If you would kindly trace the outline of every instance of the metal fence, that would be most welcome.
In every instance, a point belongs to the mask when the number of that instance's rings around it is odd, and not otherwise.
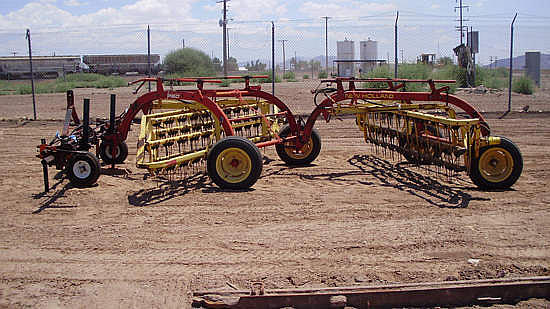
[[[422,59],[421,54],[434,55],[436,63],[441,58],[455,59],[453,48],[459,44],[459,36],[454,26],[454,16],[436,16],[405,11],[399,13],[399,19],[396,13],[354,17],[327,17],[297,19],[228,21],[227,50],[229,64],[233,59],[238,65],[230,70],[228,74],[247,74],[270,71],[273,58],[275,63],[277,76],[282,80],[303,82],[314,87],[323,73],[356,76],[373,68],[371,64],[360,63],[350,64],[342,62],[339,73],[338,60],[363,60],[361,46],[364,42],[375,41],[377,46],[376,55],[370,55],[368,60],[378,60],[377,65],[387,66],[389,71],[394,73],[394,63],[415,63]],[[168,52],[184,47],[191,47],[202,51],[211,58],[223,59],[222,28],[216,23],[184,22],[180,24],[122,25],[75,29],[65,28],[30,29],[33,56],[56,56],[75,56],[81,58],[85,55],[147,54],[149,47],[151,53],[160,55],[161,60]],[[470,17],[471,30],[479,31],[480,51],[476,56],[477,64],[492,67],[509,66],[503,59],[508,58],[510,47],[510,26],[513,16],[493,15]],[[550,41],[541,39],[550,29],[546,19],[519,15],[515,25],[513,57],[522,56],[527,50],[538,50],[545,54],[550,54]],[[15,30],[0,30],[0,56],[29,58],[29,42],[26,38],[26,29]],[[55,75],[39,66],[35,66],[35,77],[38,83]],[[354,41],[353,53],[346,56],[338,55],[339,47],[346,41]],[[66,74],[82,69],[68,65],[54,70],[58,78],[63,78]],[[0,93],[12,94],[17,92],[5,86]],[[523,63],[516,62],[513,69],[523,69]],[[148,26],[150,26],[150,42],[148,38]],[[30,81],[18,82],[25,84]]]

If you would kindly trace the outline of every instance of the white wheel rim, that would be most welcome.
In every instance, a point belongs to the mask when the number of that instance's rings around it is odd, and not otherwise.
[[[75,176],[80,179],[84,179],[90,176],[90,175],[92,171],[90,164],[86,161],[82,160],[75,162],[72,169]]]

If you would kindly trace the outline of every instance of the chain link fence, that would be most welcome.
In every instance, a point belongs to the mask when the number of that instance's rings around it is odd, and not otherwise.
[[[459,34],[449,20],[455,16],[436,16],[405,11],[399,13],[399,19],[394,13],[357,17],[326,17],[297,19],[228,21],[227,50],[228,75],[270,74],[274,59],[276,80],[275,92],[288,83],[303,83],[303,88],[312,89],[316,87],[321,79],[332,76],[375,77],[394,77],[396,59],[400,78],[449,78],[441,70],[442,65],[457,60],[452,48],[459,44]],[[32,50],[35,91],[39,98],[43,93],[60,92],[83,85],[83,79],[90,87],[111,88],[122,86],[135,75],[163,74],[162,61],[169,52],[185,47],[200,50],[212,60],[218,75],[222,75],[223,47],[221,28],[215,21],[174,24],[152,24],[148,34],[148,25],[134,24],[72,29],[30,29],[30,41]],[[0,95],[30,94],[32,90],[29,60],[29,42],[26,38],[26,29],[14,30],[0,30],[0,39],[3,43],[0,52]],[[507,67],[510,47],[510,25],[513,15],[471,16],[472,30],[479,31],[480,52],[475,55],[476,63],[490,70]],[[550,41],[541,39],[550,27],[543,17],[519,15],[515,25],[513,57],[523,56],[527,50],[537,50],[543,54],[550,54]],[[542,57],[542,90],[548,89],[548,59]],[[72,75],[81,72],[96,72],[106,76],[74,79]],[[514,62],[514,75],[521,75],[525,61],[520,58]],[[491,81],[491,86],[506,88],[507,83]],[[267,83],[262,86],[267,91],[272,91],[271,84]],[[418,69],[417,63],[424,63],[426,68]],[[121,56],[110,59],[100,56]],[[112,77],[123,77],[123,82]],[[95,57],[95,62],[89,60]]]

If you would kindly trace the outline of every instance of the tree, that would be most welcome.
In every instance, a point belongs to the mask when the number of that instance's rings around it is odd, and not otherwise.
[[[438,59],[437,62],[440,65],[452,65],[454,63],[452,58],[447,56],[446,56]]]
[[[171,52],[164,58],[164,68],[169,73],[177,73],[182,74],[185,76],[208,76],[215,75],[214,65],[210,57],[203,52],[192,48],[183,48]]]
[[[223,70],[223,68],[221,60],[219,58],[215,57],[212,61],[213,63],[213,67],[216,72],[222,72]]]
[[[246,67],[248,71],[265,71],[267,65],[263,63],[261,63],[259,59],[254,62],[252,61],[246,64],[245,67]]]
[[[233,57],[229,57],[227,61],[227,70],[230,71],[236,71],[238,70],[238,66],[237,59]]]

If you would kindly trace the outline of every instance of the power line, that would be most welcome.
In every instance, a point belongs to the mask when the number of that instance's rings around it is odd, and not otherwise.
[[[463,4],[462,0],[455,0],[460,2],[459,6],[455,7],[455,12],[458,8],[459,10],[459,26],[457,31],[461,32],[460,33],[460,42],[461,46],[463,43],[464,31],[464,27],[468,27],[463,25],[464,20],[465,21],[470,21],[468,20],[463,19],[463,9],[465,8],[469,10],[469,6]]]

